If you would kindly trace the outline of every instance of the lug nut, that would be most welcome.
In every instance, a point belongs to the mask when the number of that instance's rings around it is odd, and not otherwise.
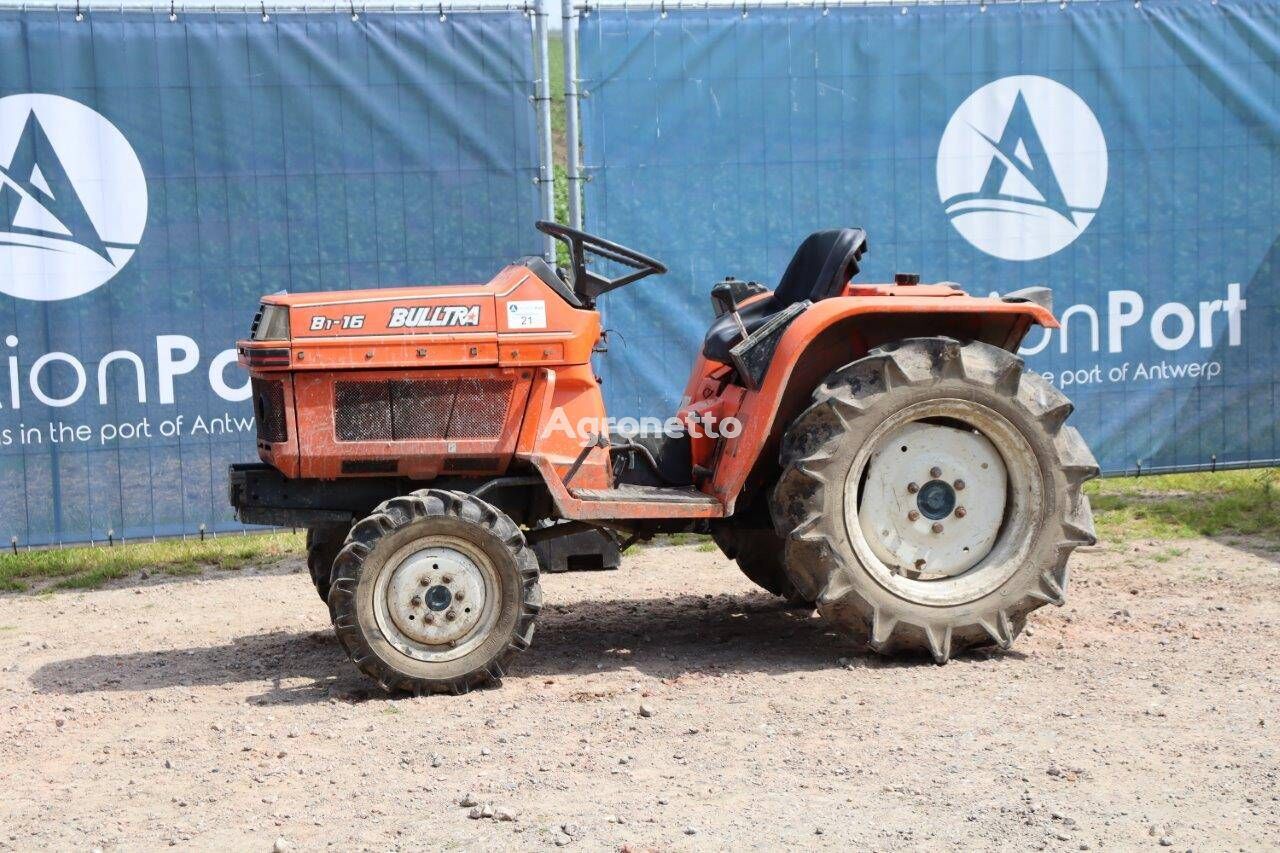
[[[451,583],[453,579],[448,575],[444,575],[441,580],[442,583],[446,585]]]
[[[434,616],[428,613],[423,615],[422,620],[424,624],[434,624]]]
[[[942,473],[940,467],[935,466],[930,469],[930,476],[935,479],[940,477]]]
[[[961,479],[957,479],[953,484],[954,488],[958,491],[965,489],[965,482]]]
[[[454,621],[457,617],[456,611],[451,610],[446,612],[445,617],[447,621]]]
[[[919,491],[919,486],[914,482],[909,482],[906,488],[908,492],[913,494]]]
[[[938,534],[942,533],[944,529],[943,525],[938,522],[934,522],[931,528],[933,533]]]
[[[458,601],[462,601],[465,600],[465,593],[461,590],[454,594],[454,598]]]
[[[955,508],[955,516],[958,518],[963,518],[967,515],[967,510],[962,506]]]
[[[429,585],[429,579],[425,576],[420,578],[420,585],[425,587]]]
[[[919,516],[919,512],[915,510],[910,510],[907,515],[909,521],[914,521],[918,520]]]
[[[421,605],[422,601],[420,596],[414,595],[410,602],[411,605],[416,607]]]

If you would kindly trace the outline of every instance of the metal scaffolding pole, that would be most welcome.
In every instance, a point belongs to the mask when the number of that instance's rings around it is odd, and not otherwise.
[[[563,24],[564,82],[566,133],[569,226],[581,230],[583,224],[581,200],[583,186],[580,156],[577,36],[578,14],[573,0],[561,0]]]
[[[548,17],[545,6],[551,0],[537,0],[533,9],[536,64],[535,102],[539,139],[539,172],[537,180],[539,185],[541,204],[541,219],[555,221],[554,194],[554,178],[551,113],[550,71],[548,41]],[[547,261],[555,261],[555,243],[553,238],[546,236],[544,252]]]

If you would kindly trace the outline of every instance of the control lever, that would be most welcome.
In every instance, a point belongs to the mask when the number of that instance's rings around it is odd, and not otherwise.
[[[734,321],[739,333],[739,340],[745,340],[747,337],[747,331],[739,313],[736,301],[730,293],[729,296],[729,311]]]
[[[711,296],[716,316],[720,317],[727,313],[731,314],[740,335],[740,340],[744,340],[749,336],[739,313],[738,306],[741,300],[765,291],[764,287],[754,282],[743,282],[730,277],[726,278],[712,287]]]

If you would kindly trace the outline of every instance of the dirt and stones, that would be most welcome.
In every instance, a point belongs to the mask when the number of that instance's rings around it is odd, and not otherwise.
[[[940,668],[922,659],[887,662],[832,634],[821,621],[755,591],[720,554],[689,546],[645,549],[612,574],[548,576],[537,637],[501,687],[458,697],[389,699],[371,690],[342,655],[299,559],[268,568],[190,578],[138,580],[100,591],[0,597],[0,780],[0,847],[15,849],[288,849],[773,849],[786,845],[822,848],[1264,849],[1280,839],[1280,561],[1265,543],[1195,541],[1084,548],[1075,561],[1069,604],[1040,611],[1012,653],[967,654]]]

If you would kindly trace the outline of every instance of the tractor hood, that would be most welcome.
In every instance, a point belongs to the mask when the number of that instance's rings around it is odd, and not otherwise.
[[[496,332],[495,301],[496,286],[504,278],[501,272],[494,281],[483,285],[449,285],[268,296],[263,299],[263,314],[269,318],[276,310],[285,309],[288,313],[288,337],[296,341],[312,338],[354,337],[437,333]]]
[[[248,368],[310,370],[527,363],[547,364],[586,363],[599,336],[599,316],[593,311],[575,308],[535,270],[522,262],[505,267],[486,283],[271,295],[263,298],[247,338],[238,342],[240,362]]]

